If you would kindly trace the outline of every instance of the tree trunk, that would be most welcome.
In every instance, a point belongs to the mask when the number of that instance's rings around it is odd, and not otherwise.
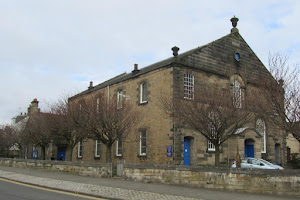
[[[216,145],[215,146],[215,166],[219,166],[220,154],[220,146]]]
[[[73,151],[74,147],[73,147],[69,149],[70,153],[69,151],[69,157],[70,155],[69,160],[70,161],[72,161]]]
[[[22,158],[23,153],[23,149],[20,144],[19,149],[19,156],[17,157]]]
[[[9,158],[9,148],[6,148],[6,157]]]
[[[45,156],[46,158],[45,154],[46,150],[46,146],[41,146],[41,156],[42,160],[45,160]]]
[[[107,149],[106,150],[106,163],[111,163],[111,156],[112,144],[108,143],[109,144],[106,144]]]
[[[68,145],[66,149],[66,155],[65,160],[68,161],[72,161],[73,152],[75,145]]]

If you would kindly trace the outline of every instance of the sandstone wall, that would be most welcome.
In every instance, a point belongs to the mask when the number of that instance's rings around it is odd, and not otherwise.
[[[266,194],[270,194],[294,196],[300,197],[300,170],[252,170],[240,169],[238,170],[234,169],[203,167],[172,166],[162,165],[142,165],[124,164],[124,177],[127,179],[144,182],[153,182],[184,185],[203,188],[233,191]]]
[[[24,159],[9,159],[1,158],[0,161],[0,166],[6,166],[20,168],[25,168],[41,170],[57,172],[62,172],[71,174],[75,174],[83,176],[104,177],[110,177],[112,173],[111,166],[110,164],[88,163],[71,162],[61,161],[38,160]]]

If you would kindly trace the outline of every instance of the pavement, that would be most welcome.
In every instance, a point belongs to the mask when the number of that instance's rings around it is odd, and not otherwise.
[[[111,199],[150,200],[158,199],[165,200],[195,200],[193,199],[205,200],[222,199],[222,200],[245,199],[251,200],[258,199],[270,200],[293,199],[292,198],[268,195],[258,195],[246,193],[227,192],[221,191],[187,187],[185,186],[179,186],[154,183],[143,183],[125,180],[121,178],[101,178],[87,177],[56,172],[40,171],[38,170],[7,167],[0,166],[0,177],[11,180],[54,189],[82,194],[104,198]]]

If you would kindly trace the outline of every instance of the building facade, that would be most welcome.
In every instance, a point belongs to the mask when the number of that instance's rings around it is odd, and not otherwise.
[[[171,99],[180,97],[181,98],[193,99],[194,95],[203,91],[214,84],[220,85],[223,90],[231,90],[236,106],[241,107],[263,78],[271,78],[271,75],[240,34],[236,26],[237,18],[232,18],[233,26],[231,33],[206,45],[196,48],[181,54],[178,47],[172,47],[173,56],[167,59],[140,69],[135,64],[133,72],[122,74],[96,86],[91,85],[87,90],[70,98],[69,101],[75,101],[80,98],[94,95],[101,92],[111,98],[115,95],[118,101],[126,101],[131,103],[137,111],[141,112],[141,120],[138,126],[133,127],[131,132],[125,140],[114,142],[113,153],[113,162],[161,164],[192,165],[214,165],[215,146],[199,133],[176,123],[164,110],[160,104],[162,95],[167,96]],[[256,114],[247,124],[221,145],[220,164],[229,165],[238,151],[243,156],[262,158],[278,164],[285,164],[286,147],[285,140],[285,132],[281,130],[262,116]],[[79,143],[73,151],[73,161],[96,162],[105,162],[106,151],[105,146],[96,140],[87,139]]]

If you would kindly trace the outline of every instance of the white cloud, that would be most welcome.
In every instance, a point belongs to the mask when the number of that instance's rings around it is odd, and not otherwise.
[[[123,72],[133,70],[133,63],[138,63],[141,68],[171,56],[171,48],[175,45],[180,47],[180,53],[215,40],[229,33],[231,28],[230,18],[235,15],[240,19],[238,27],[243,37],[262,60],[266,63],[268,52],[273,50],[290,51],[293,62],[299,62],[299,35],[300,2],[295,0],[259,1],[243,1],[233,0],[227,1],[171,0],[157,1],[120,0],[110,1],[86,0],[43,1],[37,0],[18,1],[14,0],[0,0],[0,88],[3,93],[0,99],[0,123],[9,122],[11,118],[20,112],[24,112],[33,98],[38,98],[43,109],[43,102],[50,98],[55,99],[65,90],[70,91],[82,91],[88,87],[90,80],[97,84]]]

